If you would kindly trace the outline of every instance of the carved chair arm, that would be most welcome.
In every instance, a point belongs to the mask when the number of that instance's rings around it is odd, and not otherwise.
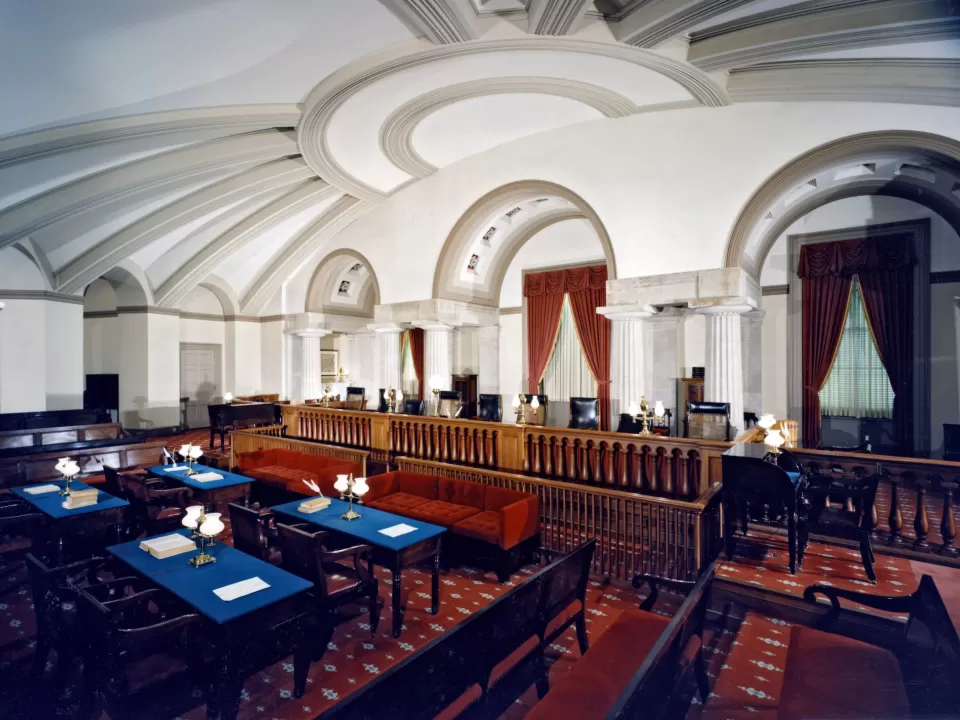
[[[845,599],[875,609],[891,612],[913,612],[916,603],[913,595],[903,596],[883,596],[836,588],[823,585],[813,585],[806,588],[803,597],[807,601],[818,605],[817,594],[823,594],[831,603],[831,612],[836,613],[841,609],[840,599]]]
[[[632,580],[632,584],[634,588],[638,589],[645,583],[649,585],[651,589],[649,596],[641,603],[640,609],[650,611],[655,605],[659,595],[659,586],[679,592],[686,593],[695,586],[696,581],[688,581],[666,578],[656,575],[648,573],[636,574]]]

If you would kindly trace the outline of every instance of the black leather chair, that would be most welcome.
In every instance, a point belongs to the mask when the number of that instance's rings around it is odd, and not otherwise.
[[[954,461],[960,459],[960,424],[951,424],[943,423],[943,459]]]
[[[502,422],[502,400],[500,394],[479,394],[479,406],[478,419],[483,421]]]
[[[388,409],[388,403],[386,397],[386,390],[383,388],[379,388],[379,393],[378,412],[385,413]]]
[[[598,398],[591,398],[575,397],[570,399],[570,418],[568,426],[571,429],[589,429],[594,430],[598,429],[599,411]]]
[[[272,511],[230,503],[228,507],[231,524],[233,542],[234,548],[271,564],[279,565],[281,561],[281,554],[278,536],[275,526],[275,517]]]
[[[403,405],[401,412],[402,414],[413,415],[417,415],[419,416],[424,414],[425,405],[425,401],[417,399],[405,399]]]
[[[643,423],[641,419],[634,420],[633,416],[626,413],[620,413],[617,431],[619,433],[639,434],[642,430]]]
[[[686,416],[684,422],[684,437],[692,437],[704,439],[727,441],[731,440],[730,404],[722,402],[688,402]]]
[[[441,390],[439,394],[439,415],[448,418],[456,418],[460,416],[463,408],[461,396],[460,392],[451,390]]]

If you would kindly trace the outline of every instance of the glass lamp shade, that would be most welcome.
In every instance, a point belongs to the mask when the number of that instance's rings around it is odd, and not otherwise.
[[[64,472],[68,477],[73,477],[77,475],[80,471],[79,467],[77,463],[71,460],[68,464]]]
[[[639,405],[635,401],[631,401],[628,407],[627,413],[632,416],[635,416],[639,414]]]
[[[370,489],[365,477],[358,477],[360,478],[355,478],[355,482],[353,487],[353,491],[355,495],[361,496],[367,493]]]
[[[226,403],[230,403],[233,401],[233,397],[232,393],[228,392],[226,392],[223,397],[224,402]]]
[[[398,407],[402,405],[403,399],[403,393],[398,389],[396,392],[395,396],[395,400],[396,404]]]
[[[655,417],[659,418],[663,417],[665,413],[665,409],[662,401],[657,400],[655,404],[654,413]]]
[[[198,529],[201,534],[207,537],[214,537],[222,532],[226,528],[220,518],[221,513],[206,514],[206,520]]]
[[[190,456],[192,446],[189,444],[184,444],[179,448],[178,452],[184,459]]]
[[[199,505],[194,506],[190,506],[186,508],[184,517],[182,519],[182,526],[192,529],[197,529],[198,520],[203,511],[203,507]]]
[[[202,448],[198,445],[192,445],[189,454],[192,459],[196,460],[202,457],[203,453]]]
[[[768,413],[762,415],[757,422],[757,425],[764,430],[770,430],[776,422],[775,418],[772,414]]]
[[[70,461],[70,458],[64,457],[66,458],[60,458],[57,463],[55,468],[59,474],[65,474],[64,470]]]
[[[519,394],[515,395],[512,401],[512,407],[515,409],[519,409],[521,403]]]
[[[338,475],[334,487],[337,491],[343,493],[347,491],[349,486],[348,481],[348,475]]]
[[[779,430],[770,430],[767,434],[764,440],[765,444],[773,448],[777,449],[783,445],[785,441]]]
[[[531,406],[534,410],[538,409],[540,405],[538,397],[534,395],[531,402]]]

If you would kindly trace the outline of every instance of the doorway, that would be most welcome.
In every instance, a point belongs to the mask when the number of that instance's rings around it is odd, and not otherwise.
[[[180,343],[180,396],[185,399],[185,422],[187,428],[200,428],[209,426],[208,405],[220,402],[222,398],[221,385],[221,344]]]

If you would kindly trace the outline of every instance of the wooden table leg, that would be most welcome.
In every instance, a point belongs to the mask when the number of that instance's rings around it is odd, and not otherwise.
[[[430,613],[436,616],[439,612],[439,579],[440,557],[440,549],[438,544],[437,551],[433,557],[432,570],[432,601]]]
[[[402,567],[398,565],[393,568],[392,575],[392,634],[394,638],[398,638],[401,632],[403,619],[403,612],[401,598],[401,583]]]

